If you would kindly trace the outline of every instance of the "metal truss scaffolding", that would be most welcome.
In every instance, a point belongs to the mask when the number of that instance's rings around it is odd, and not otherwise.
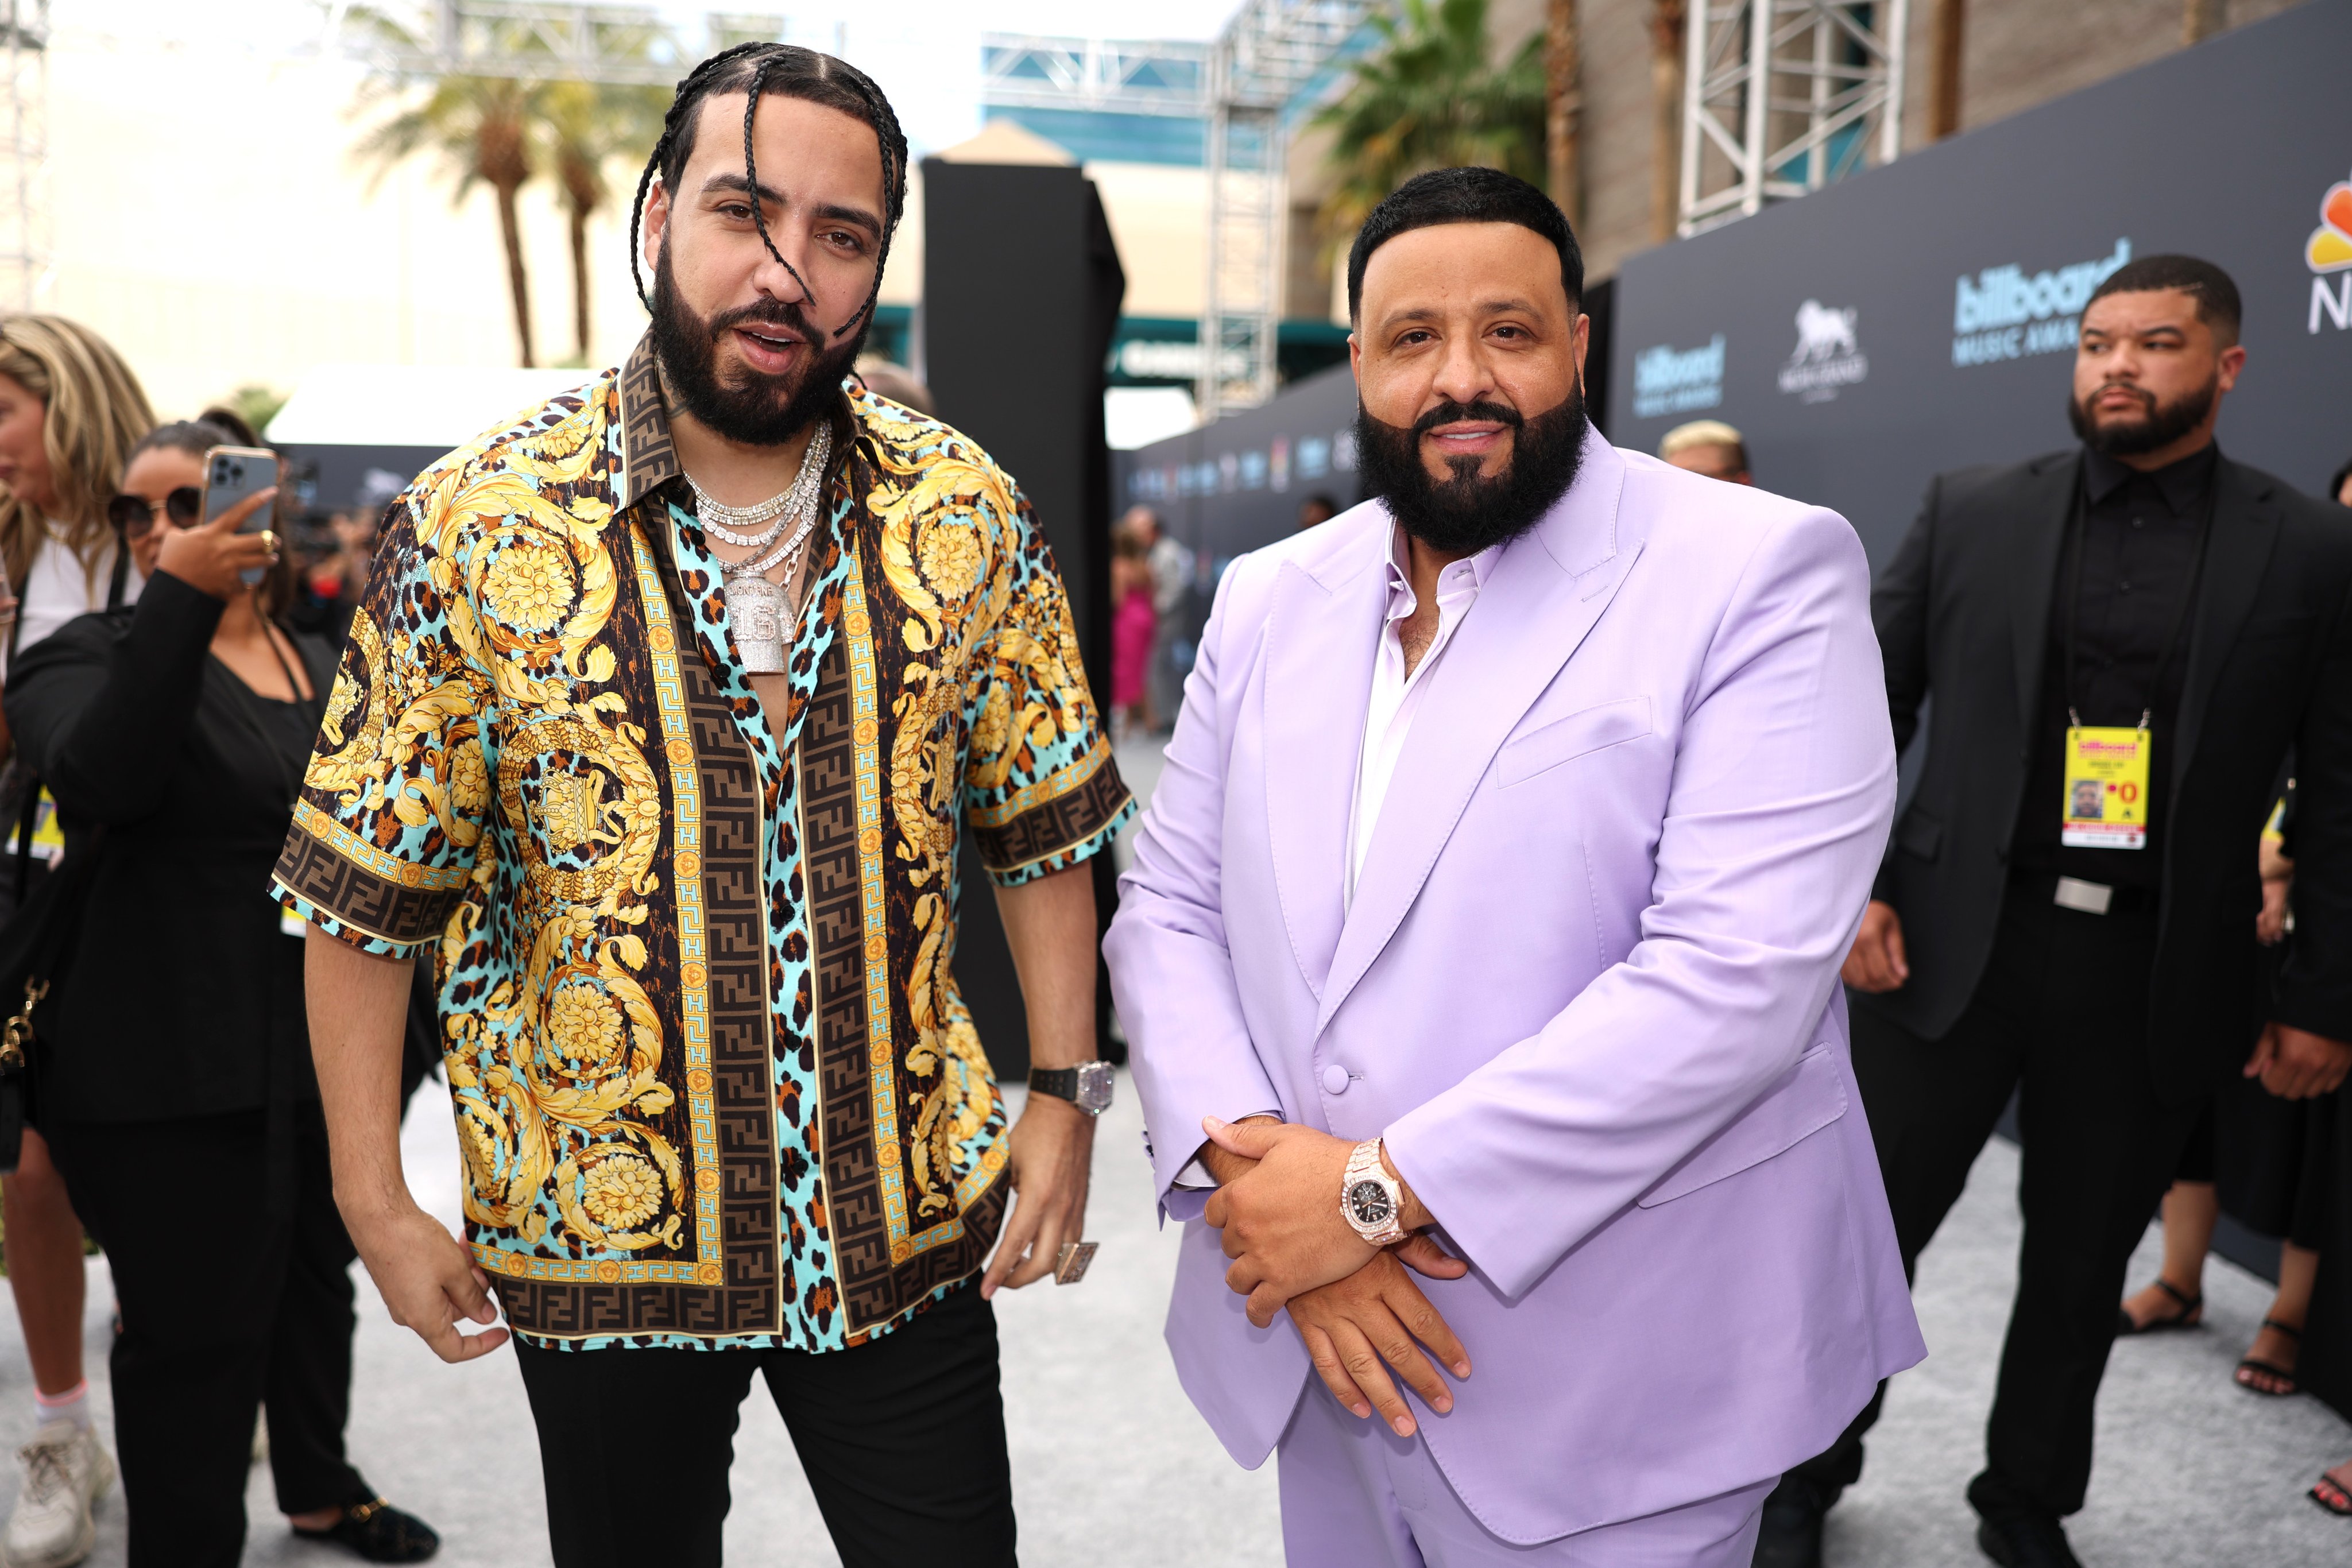
[[[982,102],[991,107],[1107,112],[1198,119],[1205,115],[1204,90],[1211,46],[1186,42],[1133,42],[987,33],[982,35]]]
[[[47,171],[47,48],[49,33],[48,0],[0,0],[0,48],[4,48],[8,96],[0,138],[5,140],[5,163],[0,169],[10,200],[9,211],[0,216],[0,269],[6,275],[0,286],[0,309],[28,311],[40,308],[52,270]]]
[[[331,15],[329,31],[341,49],[386,71],[417,76],[459,74],[537,80],[562,79],[618,85],[671,86],[703,55],[745,42],[776,39],[840,49],[839,27],[829,41],[798,37],[799,29],[783,15],[708,13],[702,51],[688,53],[667,14],[654,7],[565,0],[433,0],[418,30],[374,25],[362,7],[338,3]]]
[[[1870,162],[1889,162],[1900,152],[1907,0],[1695,0],[1689,10],[1681,153],[1679,233],[1688,235],[1755,213],[1770,202],[1804,195]]]
[[[1208,143],[1209,219],[1197,415],[1204,423],[1226,411],[1264,403],[1274,392],[1286,203],[1287,111],[1314,87],[1374,9],[1371,0],[1247,0],[1215,45],[1210,59]]]

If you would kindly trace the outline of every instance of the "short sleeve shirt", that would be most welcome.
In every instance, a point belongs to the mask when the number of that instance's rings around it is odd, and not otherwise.
[[[648,345],[625,366],[443,460],[407,492],[380,548],[274,882],[282,903],[346,942],[390,956],[435,949],[445,1061],[459,1127],[469,1239],[516,1333],[538,1345],[842,1348],[886,1331],[977,1271],[1005,1210],[1006,1118],[954,973],[959,845],[968,832],[990,877],[1006,886],[1078,863],[1103,849],[1133,812],[1087,685],[1064,588],[1016,485],[960,434],[860,390],[845,392],[782,713],[763,710],[736,656],[719,575],[676,459]]]

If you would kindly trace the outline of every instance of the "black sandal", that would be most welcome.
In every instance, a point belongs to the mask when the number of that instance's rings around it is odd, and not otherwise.
[[[341,1519],[323,1531],[293,1526],[293,1534],[303,1539],[337,1543],[372,1563],[415,1563],[434,1557],[441,1542],[437,1533],[417,1518],[391,1506],[379,1496],[370,1501],[346,1507]]]
[[[2319,1480],[2305,1493],[2313,1501],[2328,1512],[2338,1517],[2352,1517],[2352,1495],[2324,1473]]]
[[[2160,1275],[2154,1281],[2155,1286],[2171,1297],[2182,1309],[2178,1314],[2168,1317],[2153,1319],[2143,1324],[2135,1322],[2128,1311],[2118,1307],[2117,1337],[2126,1337],[2159,1332],[2188,1329],[2199,1326],[2201,1320],[2202,1296],[2189,1297]]]
[[[2239,1386],[2257,1395],[2274,1397],[2289,1396],[2300,1392],[2294,1371],[2250,1355],[2238,1362],[2233,1377]],[[2262,1326],[2283,1333],[2300,1343],[2300,1328],[2266,1317],[2262,1322]],[[2247,1375],[2250,1372],[2266,1375],[2284,1385],[2278,1387],[2263,1387],[2250,1381]]]

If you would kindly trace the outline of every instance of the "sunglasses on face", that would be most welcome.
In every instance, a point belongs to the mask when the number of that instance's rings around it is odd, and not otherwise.
[[[167,517],[175,528],[187,528],[198,521],[202,499],[200,488],[189,485],[174,488],[161,502],[128,493],[116,495],[108,504],[107,516],[113,526],[131,540],[142,539],[153,529],[159,514]]]

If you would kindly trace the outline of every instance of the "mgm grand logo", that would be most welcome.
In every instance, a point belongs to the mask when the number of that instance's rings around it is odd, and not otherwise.
[[[2078,336],[2080,313],[2099,284],[2132,258],[2130,239],[2119,238],[2110,256],[2029,275],[2013,264],[1982,269],[1973,280],[1964,276],[1957,279],[1953,365],[1966,367],[2073,350]]]
[[[1794,318],[1799,340],[1793,352],[1779,372],[1778,384],[1781,392],[1799,395],[1803,402],[1813,403],[1834,399],[1841,389],[1864,382],[1868,372],[1868,360],[1859,348],[1856,334],[1857,308],[1832,308],[1811,298],[1801,304]]]

